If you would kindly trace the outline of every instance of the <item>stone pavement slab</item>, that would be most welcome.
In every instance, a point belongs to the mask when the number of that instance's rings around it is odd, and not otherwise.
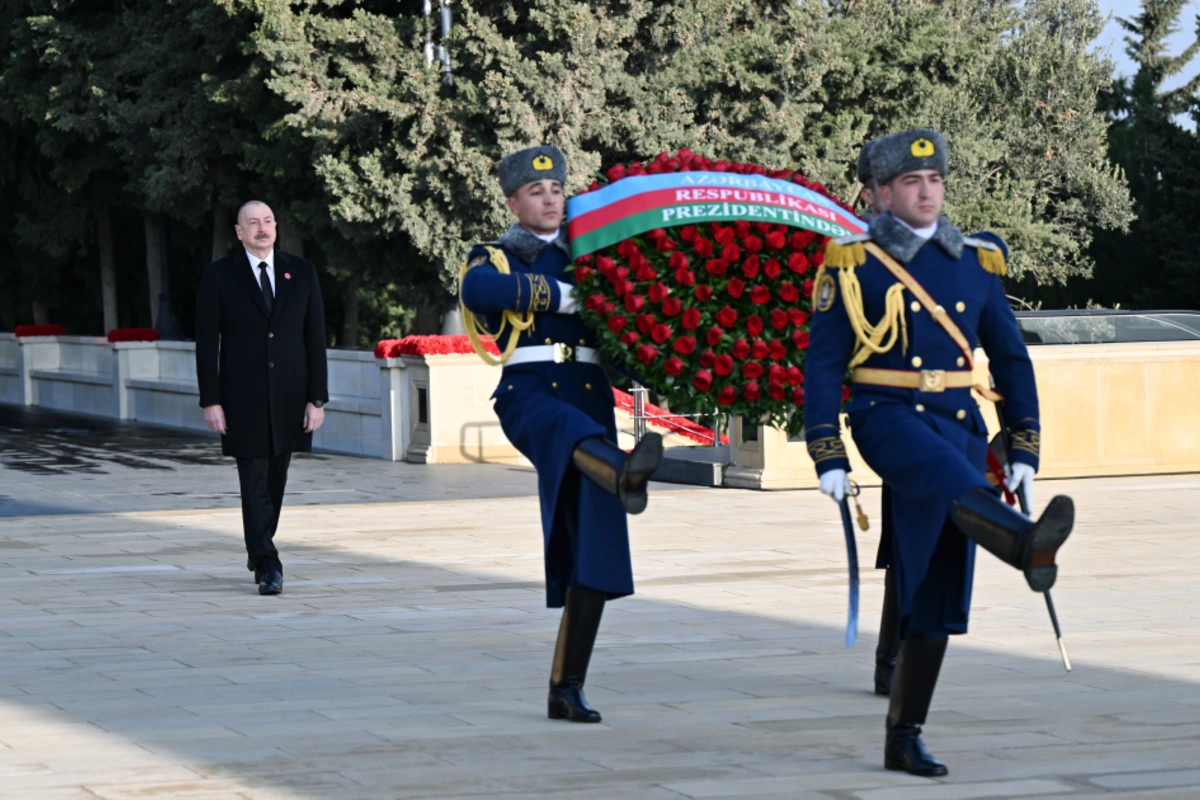
[[[847,576],[838,515],[830,502],[815,492],[659,491],[631,526],[638,594],[608,606],[588,682],[588,697],[605,715],[600,726],[547,721],[543,702],[558,613],[545,609],[536,500],[529,496],[285,507],[279,538],[287,575],[282,597],[258,597],[241,558],[240,513],[231,509],[183,509],[0,518],[0,798],[145,798],[159,797],[306,800],[313,798],[809,798],[879,800],[918,798],[1200,797],[1200,582],[1195,580],[1200,475],[1038,483],[1042,503],[1055,491],[1074,495],[1081,515],[1076,534],[1062,552],[1056,598],[1075,669],[1064,673],[1041,601],[1015,572],[980,554],[971,634],[952,641],[925,739],[950,765],[951,775],[935,782],[885,771],[881,765],[885,700],[869,693],[882,573],[864,570],[860,641],[843,647]],[[864,555],[876,547],[878,491],[865,493],[874,524],[858,543]],[[17,496],[6,472],[0,470],[0,494]]]

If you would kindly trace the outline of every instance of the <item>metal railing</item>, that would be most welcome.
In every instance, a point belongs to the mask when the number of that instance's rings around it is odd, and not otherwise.
[[[635,382],[629,392],[633,400],[632,416],[634,428],[633,432],[635,443],[639,443],[646,434],[648,422],[652,420],[664,421],[674,419],[698,419],[708,417],[713,417],[712,434],[712,446],[718,446],[720,442],[720,433],[721,421],[726,416],[717,413],[707,414],[652,414],[647,411],[647,397],[650,391],[645,387]]]

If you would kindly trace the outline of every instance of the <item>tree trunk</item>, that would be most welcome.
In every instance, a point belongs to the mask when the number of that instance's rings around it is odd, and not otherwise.
[[[341,347],[352,348],[358,347],[359,311],[359,291],[361,283],[361,272],[352,272],[347,278],[343,296],[343,306],[344,316],[341,343]]]
[[[218,201],[213,200],[212,209],[212,247],[211,260],[215,261],[228,255],[232,249],[235,241],[231,211],[228,207]]]
[[[276,211],[277,229],[277,247],[284,252],[303,258],[304,254],[304,245],[297,229],[285,220]]]
[[[147,283],[151,314],[151,326],[157,325],[159,313],[161,286],[161,245],[158,224],[157,215],[150,212],[144,212],[144,221],[146,256]]]
[[[100,262],[104,328],[103,334],[118,327],[118,308],[113,235],[111,209],[107,206],[103,206],[95,212]]]

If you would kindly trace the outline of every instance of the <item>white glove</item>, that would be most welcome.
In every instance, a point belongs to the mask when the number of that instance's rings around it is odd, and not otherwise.
[[[579,307],[579,303],[574,294],[575,286],[561,281],[557,281],[558,286],[560,293],[560,298],[556,313],[565,314],[574,314],[578,312]]]
[[[1035,472],[1032,467],[1024,463],[1017,462],[1011,465],[1008,477],[1005,482],[1007,487],[1011,492],[1020,494],[1024,498],[1025,504],[1031,514],[1033,510],[1033,501],[1032,488]]]
[[[839,504],[849,494],[850,484],[847,471],[842,469],[834,469],[821,474],[819,479],[820,483],[819,488],[820,492],[831,498]]]

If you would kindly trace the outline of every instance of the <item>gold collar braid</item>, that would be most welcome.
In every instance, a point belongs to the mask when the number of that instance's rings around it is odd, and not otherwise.
[[[536,315],[532,312],[502,311],[500,328],[494,335],[489,331],[484,320],[474,314],[461,302],[461,288],[463,280],[471,267],[470,262],[464,261],[459,276],[460,298],[460,307],[466,331],[473,348],[485,363],[494,366],[503,365],[511,356],[517,347],[521,333],[533,327]],[[491,263],[501,275],[510,275],[510,266],[506,255],[500,248],[485,245]],[[503,353],[497,358],[488,353],[483,344],[483,339],[488,338],[495,342],[499,340],[508,326],[512,327],[513,331]]]

